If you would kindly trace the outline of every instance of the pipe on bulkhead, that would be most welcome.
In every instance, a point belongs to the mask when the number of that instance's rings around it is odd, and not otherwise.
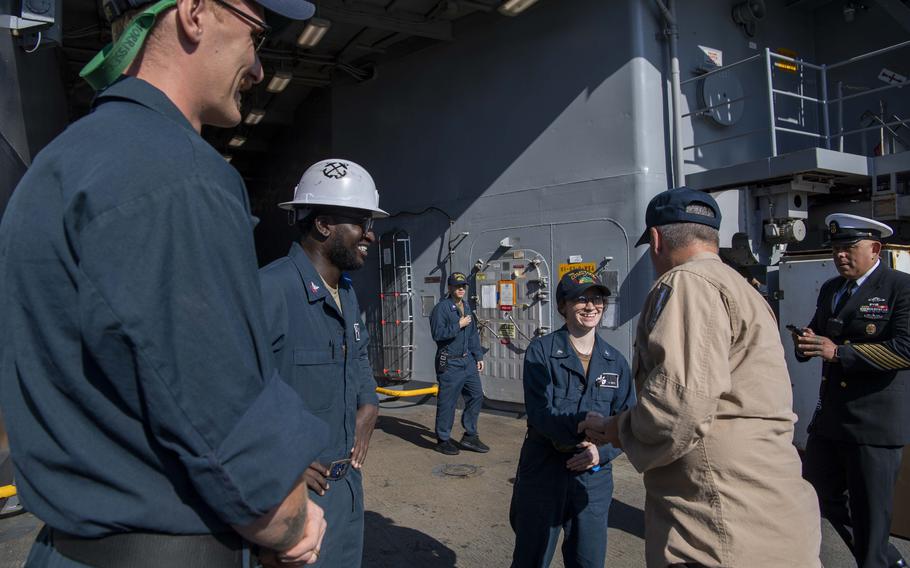
[[[661,12],[665,26],[663,34],[668,38],[669,42],[671,89],[673,152],[673,182],[676,187],[685,185],[683,174],[683,165],[681,129],[681,92],[678,47],[678,27],[675,0],[668,0],[668,4],[664,4],[663,0],[655,0]]]

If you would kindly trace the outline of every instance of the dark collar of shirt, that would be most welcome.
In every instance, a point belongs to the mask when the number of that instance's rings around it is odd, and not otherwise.
[[[302,247],[294,241],[288,254],[297,269],[306,290],[308,301],[311,303],[321,299],[325,300],[329,293],[320,275]],[[342,290],[346,290],[349,286],[349,281],[346,277],[339,278],[338,289],[340,295]]]
[[[92,102],[92,110],[108,101],[119,100],[131,101],[146,107],[161,114],[191,131],[196,132],[191,123],[168,97],[165,93],[144,80],[129,76],[125,76],[97,95]]]
[[[564,325],[554,333],[554,339],[552,345],[552,350],[550,356],[556,358],[568,358],[574,351],[570,343],[567,326]],[[611,346],[605,341],[595,332],[595,342],[591,353],[592,357],[597,356],[609,361],[614,361],[616,357]]]
[[[448,297],[444,300],[450,303],[454,311],[459,311],[459,307],[457,302],[451,297]],[[469,303],[465,301],[462,301],[462,308],[464,311],[464,315],[471,314],[472,312]]]

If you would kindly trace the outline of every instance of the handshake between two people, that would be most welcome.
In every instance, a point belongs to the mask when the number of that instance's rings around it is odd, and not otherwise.
[[[598,446],[608,444],[612,444],[616,449],[621,449],[621,445],[619,440],[618,425],[615,416],[605,417],[598,412],[589,411],[586,415],[585,419],[578,423],[578,434],[584,433],[586,441],[594,444]]]

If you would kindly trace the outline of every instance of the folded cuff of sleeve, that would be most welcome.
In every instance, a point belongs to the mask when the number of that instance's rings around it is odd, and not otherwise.
[[[573,447],[579,443],[584,439],[583,435],[577,432],[578,424],[586,418],[587,412],[579,412],[572,415],[562,415],[554,418],[548,425],[545,421],[544,426],[551,426],[551,428],[541,427],[536,427],[540,433],[551,439],[551,441],[558,445],[568,447]]]
[[[374,389],[368,390],[364,390],[363,392],[359,393],[357,401],[358,408],[367,405],[371,405],[378,406],[379,402],[378,396]]]
[[[611,444],[608,444],[598,447],[599,459],[601,464],[609,463],[610,462],[622,453],[622,450],[617,449]]]
[[[235,525],[248,525],[281,503],[309,465],[327,447],[328,429],[326,424],[309,413],[294,390],[281,380],[276,373],[266,381],[263,389],[218,448],[206,455],[184,457],[184,462],[197,490],[205,502],[227,523]]]

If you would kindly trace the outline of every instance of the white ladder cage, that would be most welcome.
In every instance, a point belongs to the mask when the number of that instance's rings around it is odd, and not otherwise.
[[[371,334],[374,339],[371,345],[370,354],[375,376],[386,381],[409,381],[412,375],[414,343],[413,290],[413,271],[411,255],[411,241],[407,231],[390,231],[380,236],[380,291],[379,318],[371,318]]]

